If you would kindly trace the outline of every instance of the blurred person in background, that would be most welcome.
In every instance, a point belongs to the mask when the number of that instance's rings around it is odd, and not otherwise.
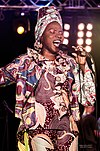
[[[84,107],[84,111],[81,118],[78,123],[79,133],[79,151],[99,151],[98,148],[98,139],[100,136],[100,134],[98,130],[97,120],[94,114],[95,106],[93,106],[89,105],[91,106],[86,106]]]

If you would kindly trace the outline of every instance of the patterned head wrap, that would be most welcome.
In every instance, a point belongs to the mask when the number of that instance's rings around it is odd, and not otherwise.
[[[54,21],[58,22],[62,27],[62,20],[60,14],[56,9],[54,6],[50,6],[48,7],[44,7],[40,8],[38,12],[37,23],[35,29],[35,45],[34,43],[35,48],[38,48],[40,44],[40,39],[44,31],[48,24]]]

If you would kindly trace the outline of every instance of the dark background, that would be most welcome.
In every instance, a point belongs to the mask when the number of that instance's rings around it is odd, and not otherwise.
[[[19,12],[18,12],[14,10],[11,10],[7,11],[3,11],[4,19],[2,20],[1,18],[0,23],[0,67],[4,66],[12,61],[13,59],[21,54],[26,53],[27,49],[27,47],[29,47],[33,48],[34,40],[34,29],[36,22],[37,13],[33,11],[26,12],[26,18],[28,18],[30,22],[30,31],[23,35],[17,35],[15,31],[14,30],[15,25],[14,24],[14,20],[19,17],[18,16]],[[80,10],[82,9],[74,10],[69,10],[65,9],[67,10],[62,10],[61,13],[63,20],[64,23],[69,22],[72,24],[72,31],[70,41],[70,45],[76,45],[75,42],[75,36],[77,31],[76,29],[76,25],[79,21],[80,19],[85,21],[85,19],[88,20],[92,21],[94,25],[93,36],[92,52],[91,53],[93,57],[95,62],[96,72],[96,90],[97,94],[96,109],[96,114],[95,112],[97,119],[100,115],[100,108],[99,110],[100,102],[100,91],[99,93],[100,87],[100,10],[86,10],[88,9]],[[1,151],[16,151],[16,133],[19,122],[19,120],[15,118],[14,111],[15,113],[15,93],[16,89],[15,84],[11,84],[13,85],[1,88],[0,89],[0,137],[1,141],[0,148]],[[71,19],[69,21],[68,17],[69,18]]]

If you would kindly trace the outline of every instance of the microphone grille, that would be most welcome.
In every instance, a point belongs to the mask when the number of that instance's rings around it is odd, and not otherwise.
[[[66,44],[60,44],[59,47],[59,49],[63,51],[67,51],[67,49],[68,49]]]

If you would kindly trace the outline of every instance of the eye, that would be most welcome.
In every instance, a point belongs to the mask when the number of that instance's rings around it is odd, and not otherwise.
[[[63,31],[59,31],[59,34],[62,35],[63,35]]]
[[[53,29],[48,30],[51,32],[49,33],[55,34],[55,30]]]

